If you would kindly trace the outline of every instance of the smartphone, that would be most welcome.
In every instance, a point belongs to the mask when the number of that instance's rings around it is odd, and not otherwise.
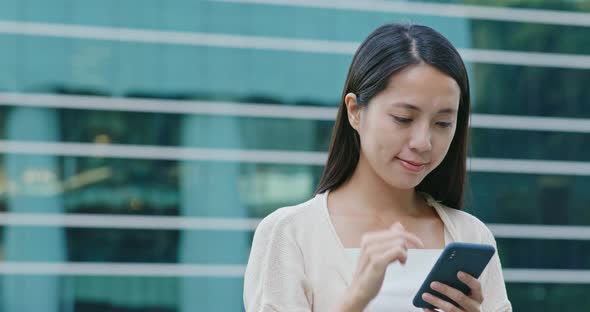
[[[453,304],[458,307],[460,306],[449,298],[437,292],[430,288],[430,284],[435,281],[443,283],[459,290],[468,295],[470,288],[458,279],[457,274],[460,271],[467,273],[478,279],[479,277],[491,259],[495,252],[495,248],[491,245],[453,242],[447,245],[436,262],[419,289],[413,300],[413,306],[420,308],[425,308],[436,309],[430,303],[426,302],[422,299],[422,294],[427,292]]]

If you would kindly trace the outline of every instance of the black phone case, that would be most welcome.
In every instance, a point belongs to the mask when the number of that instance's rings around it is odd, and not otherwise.
[[[458,279],[457,274],[460,270],[477,278],[479,277],[495,253],[495,249],[492,245],[464,243],[450,243],[445,248],[418,291],[413,300],[413,305],[419,308],[428,308],[432,309],[437,308],[422,299],[422,294],[426,292],[430,293],[457,306],[457,303],[445,296],[431,289],[430,285],[434,280],[443,283],[459,290],[466,294],[470,291],[469,287]]]

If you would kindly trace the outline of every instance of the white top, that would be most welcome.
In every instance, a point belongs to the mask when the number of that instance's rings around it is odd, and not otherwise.
[[[376,297],[370,302],[365,311],[370,312],[389,312],[393,311],[400,312],[422,312],[422,308],[417,308],[413,306],[412,301],[424,280],[442,252],[442,249],[408,249],[407,263],[402,266],[399,262],[395,262],[389,265],[387,269],[382,287]],[[360,253],[360,249],[356,248],[346,248],[345,250],[348,256],[356,263]]]
[[[288,311],[292,312],[315,311],[333,311],[342,299],[355,271],[355,261],[348,255],[339,238],[331,221],[327,206],[327,193],[322,193],[301,204],[276,210],[261,221],[256,230],[244,279],[244,303],[246,311]],[[437,202],[430,195],[424,194],[429,205],[435,209],[444,224],[445,245],[451,242],[481,243],[496,246],[495,240],[491,232],[480,220],[465,212],[447,207]],[[512,311],[511,305],[507,297],[500,260],[496,252],[480,276],[484,299],[481,312],[499,312]],[[406,299],[411,303],[413,294]]]

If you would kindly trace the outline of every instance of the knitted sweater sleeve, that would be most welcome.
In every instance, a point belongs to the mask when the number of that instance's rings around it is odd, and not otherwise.
[[[245,274],[244,285],[244,304],[246,312],[287,311],[301,312],[312,310],[311,287],[304,270],[303,256],[295,238],[294,229],[289,223],[289,219],[280,210],[264,218],[256,230],[254,236],[251,250]]]

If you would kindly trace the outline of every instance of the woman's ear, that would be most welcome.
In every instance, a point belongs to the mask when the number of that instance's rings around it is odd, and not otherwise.
[[[347,111],[348,120],[352,128],[358,131],[358,130],[360,123],[360,116],[361,108],[358,103],[356,94],[352,93],[348,93],[345,97],[345,99],[344,99]]]

